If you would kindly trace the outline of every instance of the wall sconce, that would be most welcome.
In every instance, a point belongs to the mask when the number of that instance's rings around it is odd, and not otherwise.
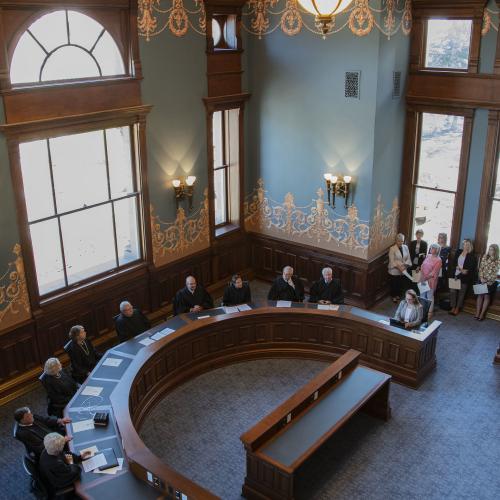
[[[174,188],[176,203],[176,208],[179,209],[179,201],[188,198],[189,206],[189,211],[193,210],[192,209],[192,200],[194,188],[194,184],[196,180],[196,176],[188,176],[184,181],[180,179],[175,179],[171,182]]]
[[[339,177],[329,173],[323,174],[326,182],[328,197],[328,203],[335,209],[335,196],[342,196],[346,199],[344,205],[347,210],[348,206],[348,201],[350,186],[352,180],[352,176],[347,176]]]

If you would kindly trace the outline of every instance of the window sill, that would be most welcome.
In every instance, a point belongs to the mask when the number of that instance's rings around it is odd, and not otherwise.
[[[230,233],[240,230],[240,226],[233,224],[227,224],[223,226],[215,229],[215,238],[220,238]]]

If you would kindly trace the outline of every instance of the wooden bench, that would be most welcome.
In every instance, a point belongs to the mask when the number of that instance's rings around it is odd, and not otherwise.
[[[241,436],[247,455],[247,472],[242,490],[243,496],[250,499],[293,499],[295,474],[298,468],[319,449],[321,445],[335,434],[357,411],[361,410],[372,416],[386,420],[390,419],[389,391],[391,376],[358,364],[361,353],[354,350],[349,350],[276,409]]]

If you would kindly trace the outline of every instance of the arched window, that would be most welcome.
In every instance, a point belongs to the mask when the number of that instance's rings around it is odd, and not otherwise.
[[[65,9],[46,14],[34,22],[21,36],[14,51],[10,68],[10,77],[12,85],[73,79],[100,78],[100,77],[125,74],[123,59],[115,41],[102,25],[90,17],[79,12]]]

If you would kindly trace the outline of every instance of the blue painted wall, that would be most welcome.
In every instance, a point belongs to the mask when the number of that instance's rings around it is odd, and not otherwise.
[[[148,41],[141,41],[140,48],[143,73],[142,94],[143,102],[154,106],[147,120],[147,146],[150,199],[158,214],[164,220],[175,220],[175,199],[171,179],[194,174],[197,178],[193,203],[196,208],[202,199],[204,189],[207,185],[207,158],[205,109],[202,98],[207,96],[205,38],[189,30],[185,37],[178,38],[167,32]]]

